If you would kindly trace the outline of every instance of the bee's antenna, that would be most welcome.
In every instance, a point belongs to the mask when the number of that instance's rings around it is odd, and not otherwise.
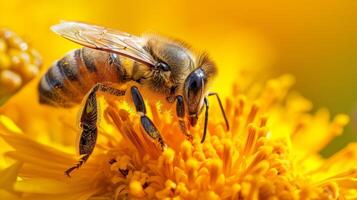
[[[215,93],[209,93],[208,96],[216,96],[217,99],[223,116],[225,121],[227,131],[231,130],[230,129],[229,121],[228,120],[225,111],[223,107],[223,105],[219,96],[218,93],[214,92]],[[201,141],[202,144],[205,140],[206,135],[207,131],[208,119],[208,112],[209,106],[208,99],[206,98],[204,98],[204,103],[206,108],[205,113],[204,130],[203,135]]]
[[[220,108],[225,121],[227,131],[231,130],[230,129],[229,121],[228,120],[224,109],[222,103],[218,94],[219,93],[213,92],[215,93],[209,93],[208,96],[214,96],[212,95],[216,96],[219,103]]]
[[[208,120],[208,117],[209,103],[207,98],[204,98],[204,103],[206,108],[205,110],[205,114],[204,129],[203,135],[202,137],[201,142],[202,144],[205,140],[207,131]]]

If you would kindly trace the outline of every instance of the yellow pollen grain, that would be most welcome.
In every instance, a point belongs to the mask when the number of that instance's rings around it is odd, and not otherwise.
[[[145,195],[145,193],[142,186],[140,182],[136,180],[132,181],[131,181],[129,185],[129,190],[130,194],[134,196],[134,197],[143,198]]]
[[[162,157],[164,158],[165,164],[172,164],[174,160],[175,156],[175,151],[173,149],[169,148],[168,148],[163,152]]]

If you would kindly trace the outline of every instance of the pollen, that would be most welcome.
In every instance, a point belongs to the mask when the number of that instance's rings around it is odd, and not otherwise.
[[[19,90],[23,86],[31,80],[40,73],[40,69],[42,64],[41,57],[38,52],[14,32],[8,29],[1,29],[0,32],[0,95],[2,103],[9,97]]]
[[[129,185],[129,193],[133,196],[139,198],[143,198],[145,195],[143,188],[143,187],[140,182],[135,180],[135,181],[130,182]]]

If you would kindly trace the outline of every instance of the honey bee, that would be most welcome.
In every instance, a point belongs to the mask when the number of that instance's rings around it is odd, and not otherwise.
[[[176,113],[181,131],[191,141],[193,136],[189,133],[185,120],[186,118],[191,126],[196,126],[199,115],[205,108],[204,130],[201,142],[205,140],[207,129],[209,103],[207,97],[214,95],[218,100],[228,131],[229,125],[221,101],[217,93],[208,92],[208,86],[217,71],[215,64],[208,58],[207,54],[198,55],[193,53],[188,46],[178,41],[157,36],[139,37],[105,27],[78,22],[63,22],[51,27],[52,31],[67,39],[84,46],[83,48],[72,51],[56,62],[41,79],[38,86],[40,103],[60,107],[70,107],[80,104],[82,99],[86,98],[80,119],[81,134],[79,144],[79,151],[81,158],[76,165],[68,169],[65,173],[69,176],[72,171],[80,167],[89,157],[93,151],[96,143],[98,114],[97,105],[97,93],[104,93],[118,97],[123,96],[128,92],[117,87],[132,81],[139,83],[145,89],[165,98],[167,102],[171,104],[176,102]],[[152,121],[147,117],[145,103],[137,86],[130,86],[131,98],[139,115],[142,127],[145,132],[164,150],[166,145],[162,137]]]

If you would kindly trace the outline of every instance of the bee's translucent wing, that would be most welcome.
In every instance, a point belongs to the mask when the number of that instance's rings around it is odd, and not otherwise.
[[[62,23],[52,26],[51,30],[67,39],[80,44],[84,46],[96,49],[115,53],[123,55],[148,65],[155,66],[156,62],[152,57],[143,47],[145,41],[142,38],[131,35],[127,33],[95,25],[88,24],[79,22],[62,22]]]

